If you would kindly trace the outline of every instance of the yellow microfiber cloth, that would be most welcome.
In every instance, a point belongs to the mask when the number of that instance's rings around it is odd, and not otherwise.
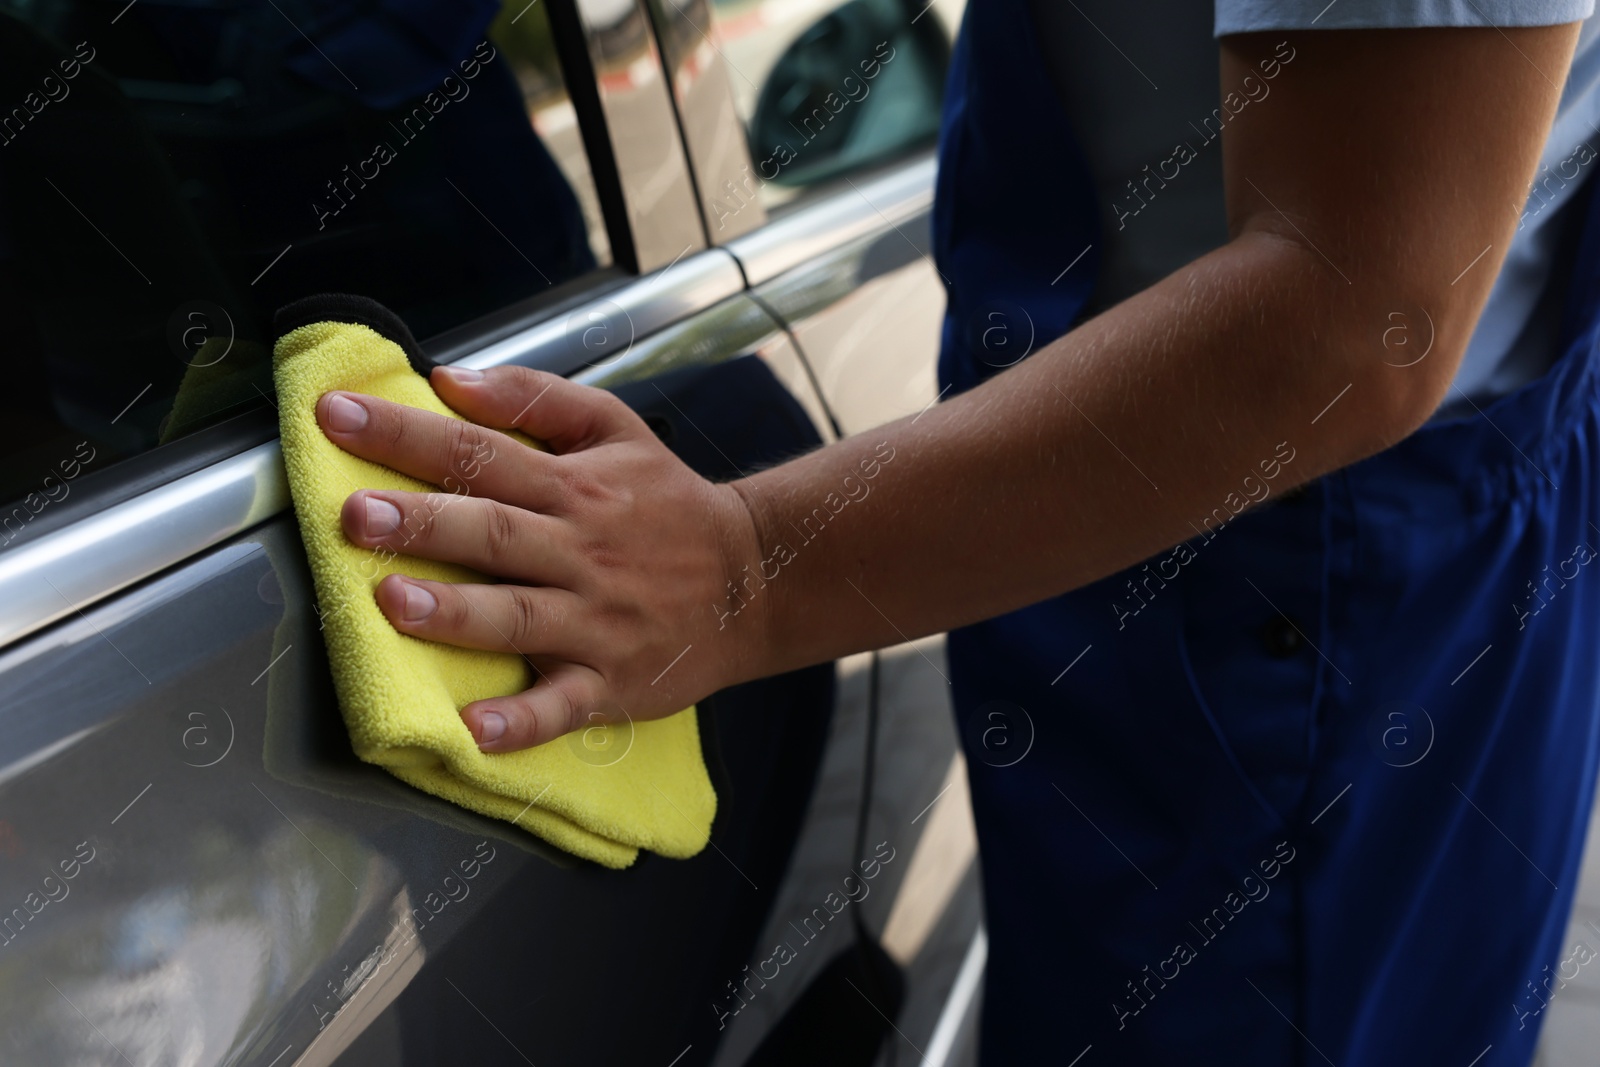
[[[573,868],[579,861],[536,837],[414,788],[369,764],[348,762],[349,742],[334,700],[332,707],[323,697],[324,681],[330,674],[315,604],[313,584],[300,533],[269,524],[257,535],[271,569],[265,588],[282,602],[282,614],[263,662],[274,664],[261,683],[267,687],[266,714],[261,726],[261,766],[273,779],[297,789],[316,791],[346,804],[372,805],[451,828],[464,837],[480,841],[486,834],[558,867]],[[223,731],[220,723],[215,730],[197,734],[186,762],[198,767],[217,757]]]
[[[282,310],[273,361],[288,482],[323,616],[324,635],[337,696],[356,754],[418,788],[481,813],[514,822],[556,846],[611,868],[629,867],[642,847],[676,859],[696,855],[708,842],[716,801],[702,755],[695,709],[609,731],[624,752],[595,758],[572,736],[516,753],[483,754],[458,712],[472,701],[521,692],[535,681],[531,666],[519,653],[461,649],[397,632],[376,605],[374,588],[391,571],[422,579],[462,583],[489,580],[465,567],[398,555],[389,560],[349,542],[340,525],[341,504],[357,488],[433,492],[435,487],[345,452],[326,438],[315,418],[315,405],[325,392],[341,388],[457,419],[412,365],[423,360],[405,325],[384,306],[363,298],[326,295],[302,301]]]

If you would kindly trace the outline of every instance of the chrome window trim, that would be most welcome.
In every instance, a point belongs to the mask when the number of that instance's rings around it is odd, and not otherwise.
[[[208,466],[0,554],[0,646],[14,642],[233,537],[289,508],[290,501],[279,442],[271,441]],[[580,335],[589,322],[621,323],[636,332],[628,339],[643,338],[742,292],[743,280],[737,265],[724,251],[710,250],[682,260],[657,273],[525,329],[458,360],[460,364],[481,369],[511,361],[567,374],[590,362],[581,343],[570,343],[575,325]]]
[[[288,506],[288,491],[277,441],[251,449],[121,503],[0,556],[0,643],[10,642],[83,609],[107,595],[127,587],[260,522]]]
[[[922,1060],[925,1067],[945,1067],[957,1050],[957,1042],[972,1032],[977,1023],[976,1011],[980,1004],[979,997],[986,966],[988,951],[988,940],[985,928],[980,925],[970,942],[959,971],[946,999]]]
[[[930,151],[885,173],[863,181],[844,179],[846,187],[776,218],[763,227],[723,245],[739,260],[749,284],[756,287],[794,268],[855,240],[895,229],[920,214],[932,209],[937,159]]]
[[[724,250],[712,249],[678,259],[661,270],[585,303],[563,315],[554,316],[457,360],[458,365],[479,369],[514,362],[568,374],[593,361],[594,353],[584,348],[583,334],[598,319],[625,336],[624,347],[741,292],[746,285],[737,263]]]
[[[765,306],[745,292],[651,337],[626,352],[572,375],[572,379],[582,384],[609,389],[691,367],[710,367],[738,355],[751,354],[759,356],[805,411],[823,444],[836,440],[832,420],[798,347]]]

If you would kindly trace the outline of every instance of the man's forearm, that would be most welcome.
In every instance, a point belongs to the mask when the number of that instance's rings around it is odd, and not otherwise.
[[[1409,350],[1400,346],[1376,289],[1348,284],[1310,250],[1271,235],[1255,234],[1233,242],[1075,330],[1016,367],[945,403],[735,483],[754,515],[762,554],[734,577],[729,609],[754,608],[765,630],[766,670],[780,670],[939,631],[1004,612],[1086,584],[1218,526],[1248,505],[1375,452],[1416,426],[1436,402],[1440,372],[1457,361],[1466,330],[1440,321],[1429,366],[1398,367],[1427,345],[1430,327],[1417,315]]]

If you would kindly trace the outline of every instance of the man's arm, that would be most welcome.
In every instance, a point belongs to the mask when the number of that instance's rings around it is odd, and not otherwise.
[[[1339,31],[1288,35],[1297,56],[1273,83],[1272,95],[1231,120],[1223,140],[1230,242],[1098,316],[1005,373],[913,420],[908,418],[736,484],[755,516],[764,547],[785,538],[788,518],[808,513],[878,441],[889,441],[897,458],[874,482],[871,502],[852,514],[850,508],[765,591],[772,668],[785,668],[948,628],[1022,606],[1093,581],[1195,536],[1202,520],[1245,496],[1244,479],[1293,449],[1271,487],[1277,493],[1380,451],[1417,429],[1445,397],[1513,233],[1558,101],[1578,31],[1572,27]],[[1224,38],[1221,84],[1236,88],[1284,34]],[[1430,319],[1436,335],[1427,358],[1405,367],[1426,345]]]
[[[449,405],[487,426],[515,426],[552,443],[554,454],[531,453],[498,434],[360,397],[367,419],[358,429],[336,430],[333,393],[318,406],[328,436],[349,450],[434,482],[484,440],[508,458],[472,490],[490,498],[440,510],[420,538],[373,532],[366,502],[387,499],[409,514],[420,502],[404,493],[356,493],[345,508],[345,529],[356,542],[465,563],[528,585],[457,587],[386,578],[377,599],[398,629],[435,640],[527,652],[546,677],[526,694],[470,705],[462,714],[487,752],[523,748],[584,724],[587,712],[619,703],[635,720],[665,714],[728,684],[958,626],[1080,587],[1194,536],[1214,510],[1238,511],[1272,468],[1275,493],[1375,453],[1420,427],[1446,394],[1511,237],[1564,82],[1578,27],[1333,31],[1286,35],[1297,54],[1270,94],[1229,122],[1223,142],[1231,241],[981,385],[929,410],[722,487],[695,478],[615,398],[531,371],[504,367],[475,382],[437,371],[433,383]],[[1221,42],[1223,86],[1237,86],[1286,34],[1228,37]],[[727,583],[756,575],[765,583],[746,611],[728,619]],[[819,506],[830,511],[826,535],[804,543],[792,528]],[[833,514],[829,504],[864,484],[871,492]]]

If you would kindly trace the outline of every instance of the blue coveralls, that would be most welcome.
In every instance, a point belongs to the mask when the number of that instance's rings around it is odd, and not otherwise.
[[[1430,424],[1392,449],[1266,503],[1151,561],[1072,593],[950,634],[950,668],[979,834],[990,946],[982,1034],[984,1064],[1148,1064],[1527,1065],[1548,1003],[1578,972],[1600,965],[1600,929],[1566,933],[1595,786],[1600,666],[1600,517],[1595,502],[1600,421],[1594,353],[1600,333],[1600,213],[1582,204],[1559,360],[1545,376],[1468,418]],[[1089,173],[1050,83],[1024,0],[982,0],[969,6],[949,80],[935,211],[936,258],[951,287],[939,378],[959,392],[999,369],[983,333],[999,313],[1032,324],[1037,347],[1071,328],[1090,296],[1101,235]],[[1286,432],[1290,450],[1320,431],[1310,423]]]

